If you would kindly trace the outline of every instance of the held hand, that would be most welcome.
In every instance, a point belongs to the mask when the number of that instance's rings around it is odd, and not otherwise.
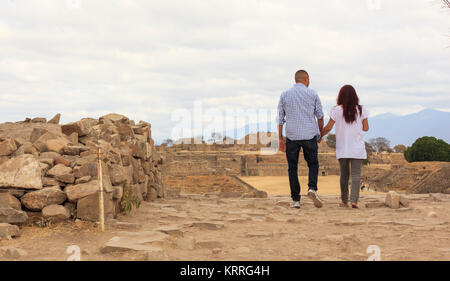
[[[279,140],[279,150],[283,152],[286,152],[286,144],[283,138],[282,138],[280,139]]]
[[[323,138],[321,136],[320,139],[318,141],[319,145],[320,144]]]

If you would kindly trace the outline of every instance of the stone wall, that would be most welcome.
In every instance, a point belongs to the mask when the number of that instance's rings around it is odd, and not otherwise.
[[[164,188],[160,167],[162,161],[154,150],[154,143],[151,137],[151,124],[141,121],[137,124],[125,116],[117,114],[109,114],[98,119],[88,118],[69,124],[59,125],[60,114],[49,121],[43,118],[27,119],[21,122],[0,124],[0,223],[20,224],[26,222],[28,215],[40,214],[45,219],[56,221],[74,218],[91,221],[98,221],[98,199],[99,193],[97,148],[101,147],[102,153],[101,161],[103,181],[106,219],[115,217],[121,210],[121,202],[131,199],[154,200],[159,197],[164,197]]]
[[[412,193],[450,193],[450,183],[449,179],[450,171],[450,163],[446,162],[416,162],[412,163],[408,163],[398,168],[380,169],[369,181],[370,185],[380,191],[387,191],[394,190]]]
[[[171,147],[169,148],[159,147],[159,151],[164,156],[165,162],[163,170],[166,176],[210,175],[225,175],[248,176],[288,176],[288,167],[285,154],[280,152],[273,155],[264,155],[257,151],[253,151],[244,150],[245,146],[236,145],[240,150],[236,150],[237,148],[222,150],[218,150],[217,145],[215,150],[196,151],[202,145],[191,145],[197,148],[190,150],[179,150],[181,147]],[[321,142],[319,150],[320,175],[339,175],[339,165],[334,152],[330,152],[329,148]],[[300,153],[299,168],[299,175],[308,175],[308,168],[306,163],[303,159],[303,153]]]
[[[239,144],[228,146],[201,144],[197,145],[182,144],[169,147],[156,147],[165,158],[164,175],[167,180],[171,177],[202,176],[227,175],[232,176],[288,176],[288,167],[285,154],[281,152],[273,155],[262,155],[259,150],[265,146],[259,145]],[[407,188],[417,179],[423,176],[420,170],[416,176],[416,171],[406,168],[399,173],[404,175],[404,180],[396,181],[392,177],[388,177],[388,173],[392,173],[408,165],[402,154],[394,153],[374,153],[369,156],[369,164],[363,166],[362,175],[366,183],[381,190],[379,179],[385,178],[389,180],[383,182],[383,188],[391,186],[395,189],[403,190]],[[327,146],[323,141],[319,146],[319,176],[340,175],[340,167],[334,149]],[[308,167],[301,152],[299,158],[299,176],[308,176]]]

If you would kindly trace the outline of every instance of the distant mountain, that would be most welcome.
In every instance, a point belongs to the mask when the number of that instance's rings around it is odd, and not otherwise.
[[[390,140],[392,146],[399,144],[404,144],[409,146],[418,138],[424,136],[432,136],[450,143],[450,112],[446,112],[430,109],[426,109],[424,110],[410,115],[400,116],[389,114],[382,114],[369,119],[370,126],[370,130],[366,135],[366,139],[377,137],[384,137]]]
[[[370,138],[384,137],[390,140],[392,147],[398,144],[403,144],[409,146],[418,138],[425,136],[432,136],[450,143],[450,112],[445,112],[432,109],[427,109],[413,114],[402,116],[387,113],[369,118],[370,129],[365,138],[367,142]],[[240,139],[250,133],[263,132],[267,131],[267,124],[251,124],[236,130],[228,130],[222,133],[223,136],[228,136],[233,138]]]

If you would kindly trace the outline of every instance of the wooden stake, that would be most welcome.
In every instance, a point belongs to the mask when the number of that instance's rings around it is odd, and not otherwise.
[[[98,154],[97,152],[98,158],[98,171],[99,191],[99,210],[100,228],[103,233],[105,231],[104,218],[104,205],[103,190],[102,171],[102,162],[101,158],[102,154],[101,152],[101,148],[98,148]]]

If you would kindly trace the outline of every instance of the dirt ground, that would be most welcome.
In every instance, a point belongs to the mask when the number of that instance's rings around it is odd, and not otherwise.
[[[257,176],[259,177],[241,177],[241,179],[258,189],[266,192],[272,195],[278,195],[289,196],[290,194],[289,180],[287,176],[271,176],[263,177]],[[336,195],[340,194],[340,176],[330,175],[328,176],[319,176],[318,185],[319,190],[319,194],[324,195]],[[299,177],[301,188],[301,194],[303,195],[307,193],[308,189],[308,176],[301,176]],[[376,194],[380,194],[372,190],[366,190],[360,194],[364,194],[371,195]]]
[[[316,209],[308,198],[302,199],[302,205],[300,210],[289,208],[290,198],[283,196],[271,196],[266,199],[225,199],[213,194],[197,195],[193,194],[149,203],[144,201],[139,209],[128,215],[120,217],[116,222],[128,223],[134,227],[128,229],[109,223],[105,233],[100,232],[94,224],[80,222],[72,222],[51,226],[47,228],[31,227],[22,228],[20,237],[1,241],[1,246],[12,246],[26,251],[27,254],[17,260],[66,260],[72,255],[66,251],[70,245],[78,245],[81,251],[81,260],[184,260],[188,261],[201,260],[278,260],[282,261],[299,260],[366,260],[372,255],[378,253],[381,260],[450,260],[450,212],[450,195],[408,195],[410,207],[396,210],[385,208],[372,208],[356,210],[339,208],[337,195],[324,195],[325,206],[321,209]],[[121,249],[122,252],[101,253],[101,248],[114,236],[121,237],[131,237],[140,243],[152,242],[147,244],[158,248],[157,257],[147,251]],[[369,202],[378,202],[384,200],[384,195],[362,195],[362,204]],[[163,226],[167,234],[162,238],[155,234]]]

